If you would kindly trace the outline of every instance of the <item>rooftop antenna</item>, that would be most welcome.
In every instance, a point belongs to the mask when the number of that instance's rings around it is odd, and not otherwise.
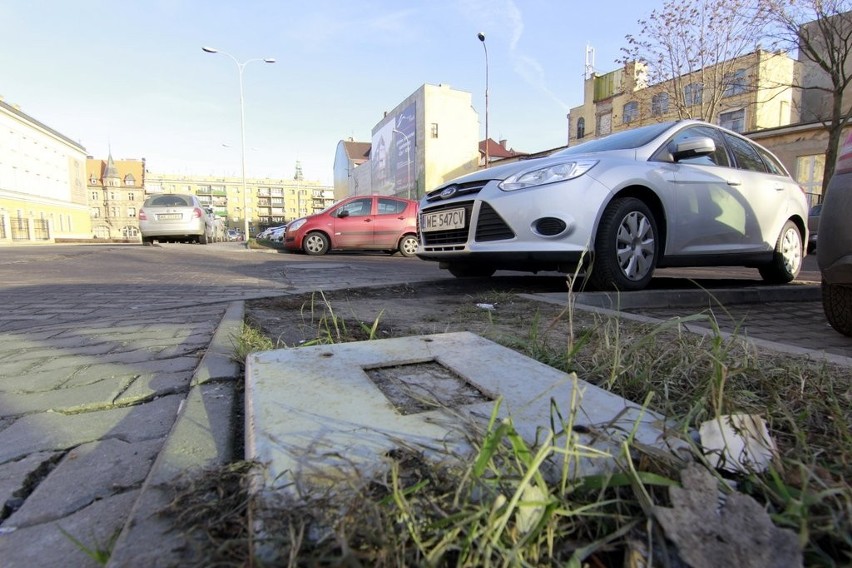
[[[587,44],[585,50],[585,71],[584,76],[587,80],[593,77],[595,73],[595,67],[594,69],[595,61],[595,49],[589,44]]]

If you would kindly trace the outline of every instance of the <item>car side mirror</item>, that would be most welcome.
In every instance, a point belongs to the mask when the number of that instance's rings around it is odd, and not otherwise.
[[[344,218],[349,216],[350,214],[348,210],[344,209],[342,209],[337,213],[337,217],[340,218]]]
[[[683,140],[679,143],[670,145],[670,152],[675,162],[685,159],[708,155],[716,152],[716,145],[712,138],[706,137],[696,137]]]

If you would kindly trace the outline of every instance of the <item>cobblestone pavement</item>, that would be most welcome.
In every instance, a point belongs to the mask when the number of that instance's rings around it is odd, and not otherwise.
[[[0,472],[0,566],[98,566],[81,548],[108,549],[124,524],[176,421],[198,366],[230,302],[272,295],[439,277],[437,266],[410,259],[384,257],[362,258],[357,262],[318,262],[304,256],[265,254],[249,251],[233,242],[204,247],[187,245],[141,246],[62,246],[0,248]],[[376,270],[390,262],[399,271]]]

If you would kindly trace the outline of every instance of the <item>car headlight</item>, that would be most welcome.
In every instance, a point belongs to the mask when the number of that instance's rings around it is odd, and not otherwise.
[[[306,221],[306,219],[298,219],[294,221],[287,225],[285,230],[292,231],[299,229]]]
[[[597,164],[598,160],[576,160],[574,161],[564,162],[533,170],[524,171],[509,177],[497,186],[504,191],[511,191],[574,179],[584,174]]]

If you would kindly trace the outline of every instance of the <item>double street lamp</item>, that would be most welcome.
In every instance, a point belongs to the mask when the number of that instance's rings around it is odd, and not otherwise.
[[[204,52],[213,54],[220,53],[230,58],[237,66],[239,78],[240,102],[241,153],[242,173],[243,209],[243,225],[244,237],[247,243],[249,236],[249,205],[246,178],[245,139],[245,124],[244,101],[243,78],[243,71],[246,65],[252,62],[259,61],[266,63],[275,63],[275,58],[260,58],[250,59],[243,62],[238,61],[235,57],[230,54],[211,47],[205,47],[201,47]]]
[[[479,32],[477,36],[482,43],[485,55],[485,167],[489,167],[489,109],[488,111],[489,91],[488,64],[488,53],[485,41],[486,37],[484,33]]]

